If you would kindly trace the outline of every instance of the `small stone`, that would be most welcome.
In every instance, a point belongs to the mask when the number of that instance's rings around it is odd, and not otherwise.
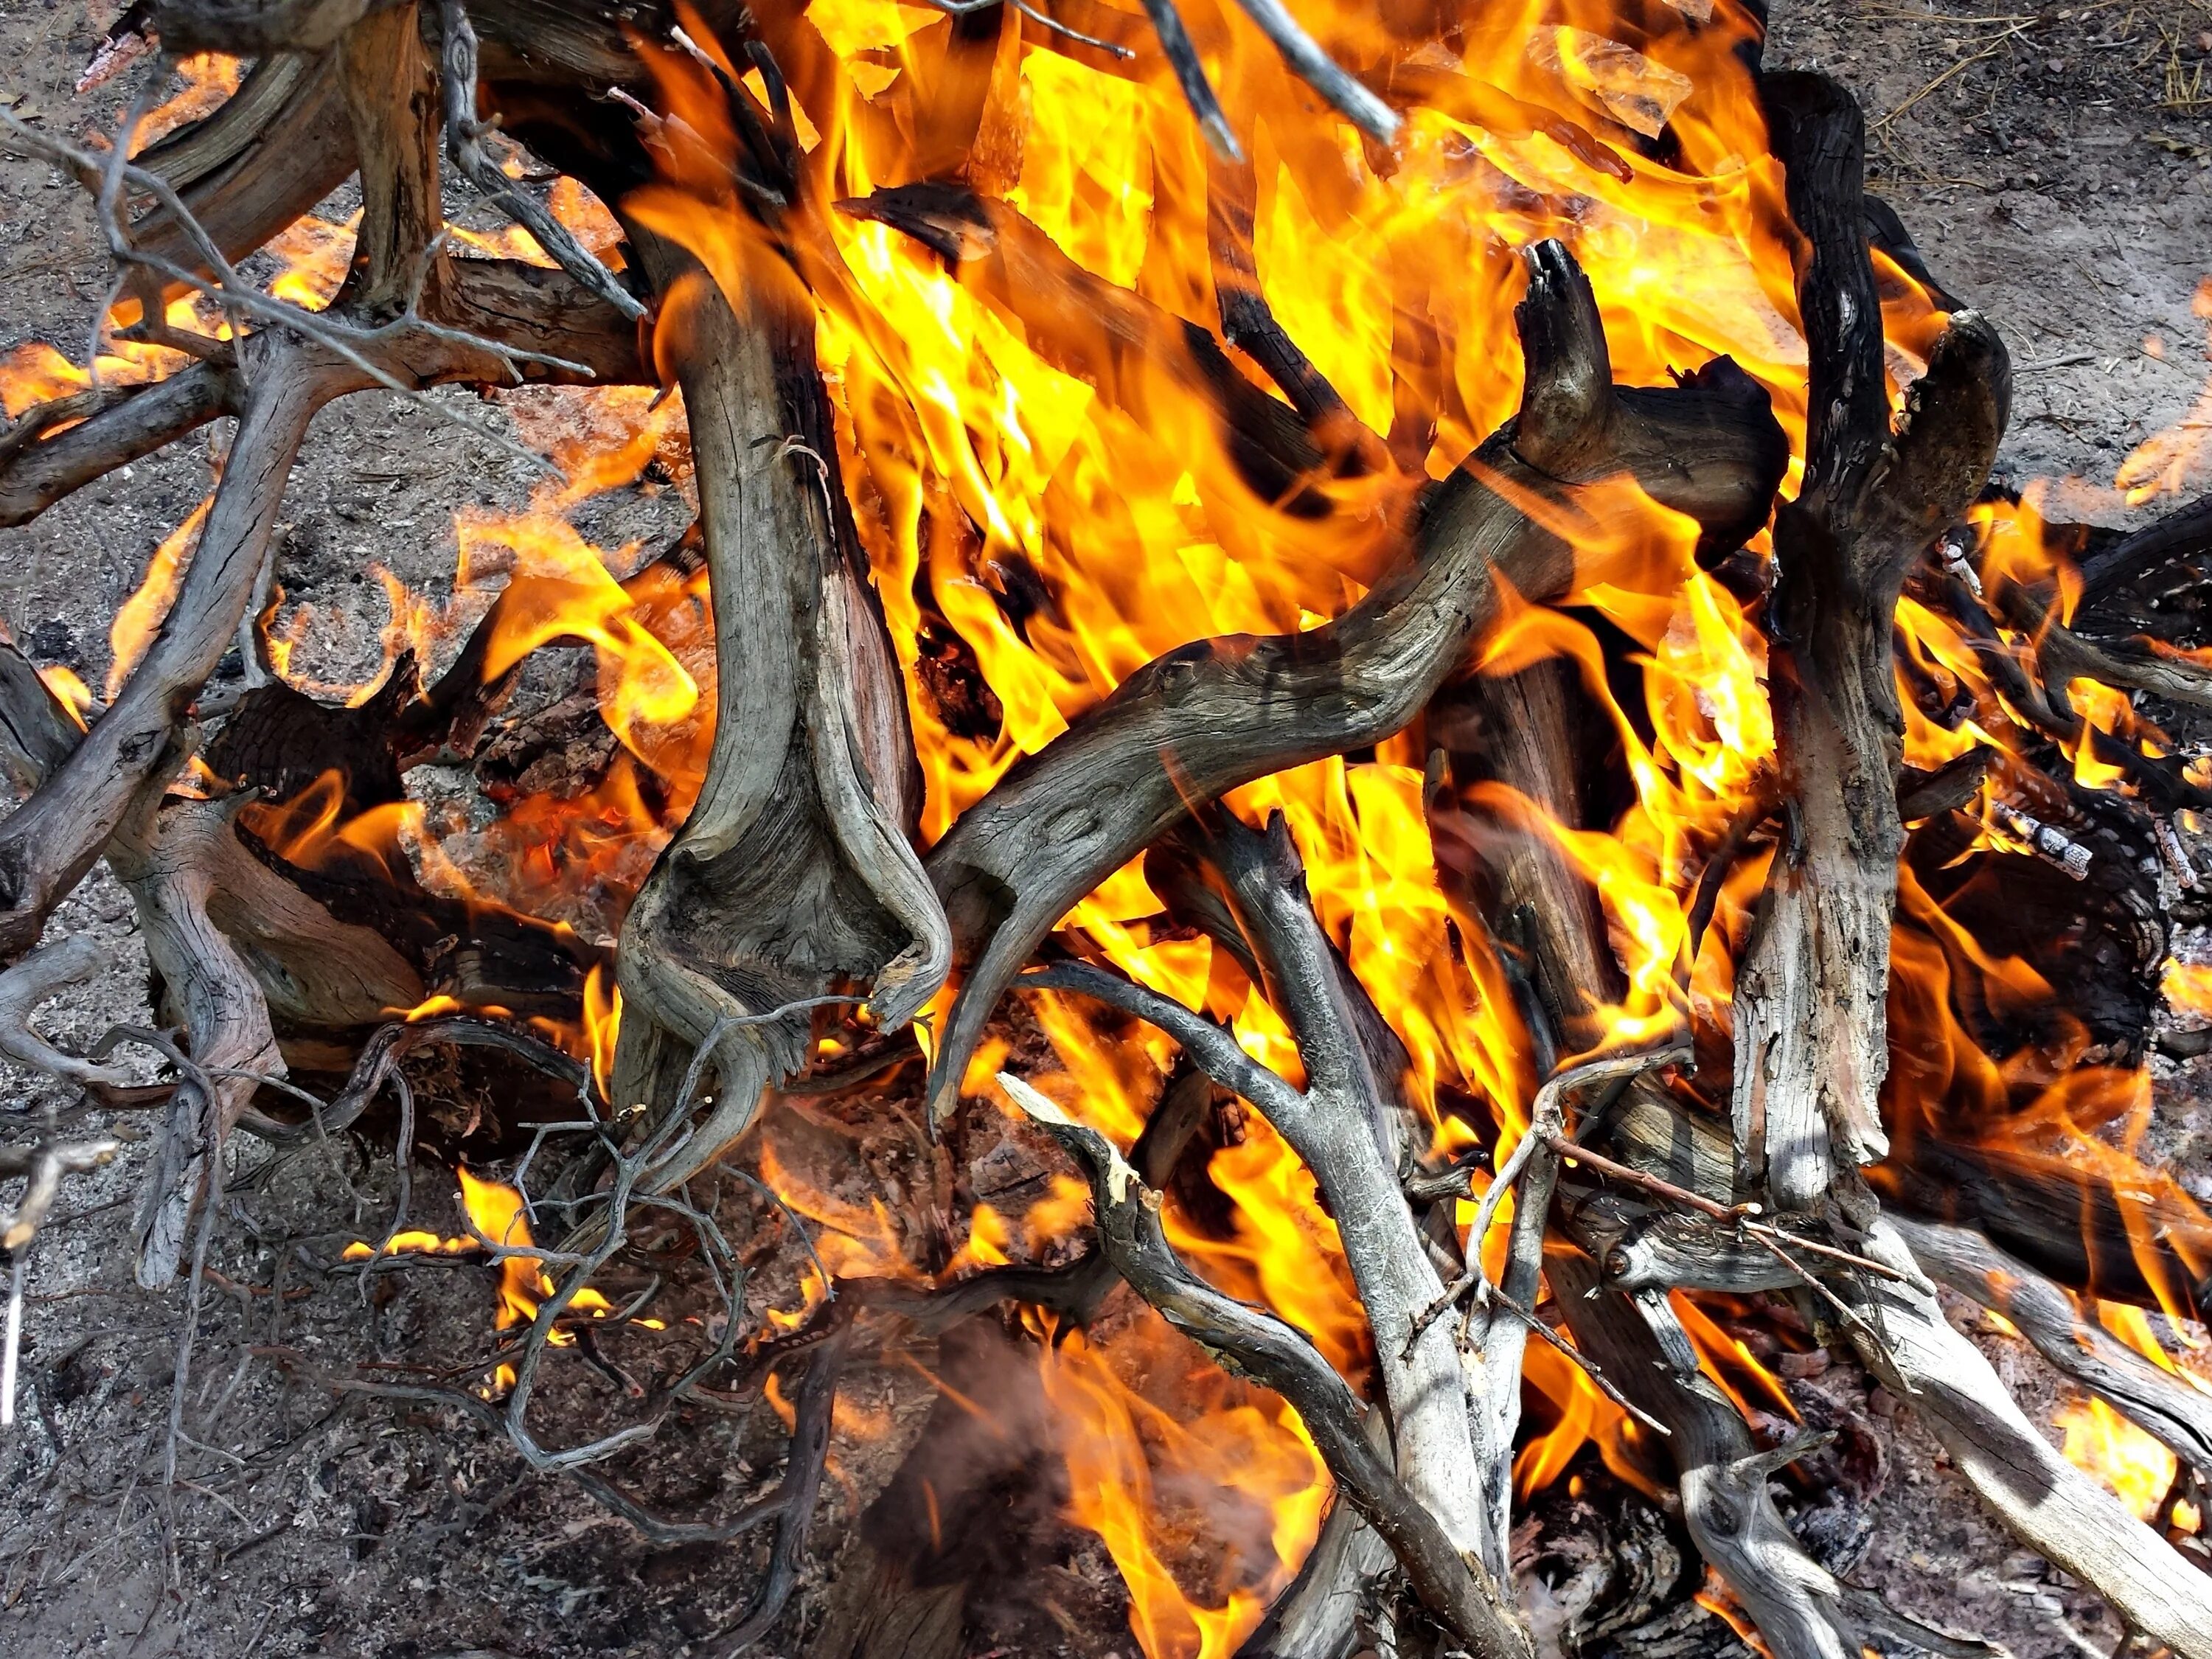
[[[1783,1377],[1799,1380],[1821,1376],[1831,1367],[1831,1356],[1824,1347],[1804,1352],[1786,1352],[1778,1355],[1774,1362],[1777,1370]]]
[[[2063,75],[2066,68],[2066,61],[2059,57],[2048,60],[2046,66],[2049,73],[2054,76]]]

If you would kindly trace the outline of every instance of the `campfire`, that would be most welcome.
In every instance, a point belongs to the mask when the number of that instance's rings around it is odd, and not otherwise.
[[[83,186],[113,267],[88,352],[19,348],[0,377],[0,524],[19,525],[165,446],[222,431],[219,477],[115,617],[105,684],[0,646],[0,753],[22,795],[0,830],[0,1050],[82,1096],[13,1131],[3,1411],[13,1412],[26,1264],[64,1183],[129,1152],[143,1182],[127,1238],[140,1285],[188,1299],[163,1477],[178,1481],[199,1302],[240,1182],[266,1158],[357,1138],[389,1168],[394,1202],[324,1265],[362,1278],[461,1272],[493,1280],[482,1351],[343,1368],[294,1349],[264,1356],[369,1411],[445,1406],[659,1544],[753,1546],[750,1609],[699,1650],[954,1655],[982,1601],[1068,1613],[1032,1582],[1072,1532],[1109,1563],[1111,1639],[1154,1659],[1595,1654],[1625,1631],[1717,1615],[1777,1659],[1991,1651],[1850,1581],[1855,1435],[1793,1385],[1853,1366],[1921,1424],[2018,1542],[2104,1596],[2143,1653],[2212,1659],[2212,1390],[2192,1369],[2212,1222],[2148,1150],[2151,1048],[2203,1049],[2212,969],[2175,953],[2212,866],[2212,656],[2193,591],[2212,533],[2203,501],[2120,537],[1990,486],[2010,397],[2007,345],[1863,185],[1865,120],[1838,82],[1765,63],[1762,9],[1734,0],[1560,0],[1519,7],[839,1],[757,5],[154,0],[124,15],[80,90],[123,120],[86,143],[0,105],[7,143]],[[276,529],[318,411],[375,390],[419,398],[459,448],[527,461],[540,480],[522,512],[454,501],[452,580],[301,596]],[[49,920],[102,859],[130,890],[156,980],[155,1022],[67,1052],[33,1018],[98,964]],[[788,1449],[746,1501],[677,1512],[653,1495],[701,1412],[778,1416]],[[2048,1435],[1953,1318],[1976,1306],[2079,1389]],[[599,546],[593,505],[626,490],[681,508],[682,533]],[[2176,488],[2198,436],[2162,434],[2121,470],[2140,505]],[[382,666],[359,684],[325,677],[330,638],[382,629]],[[925,1405],[901,1414],[852,1385],[864,1366],[906,1369]],[[851,1450],[897,1443],[862,1492]],[[357,178],[349,223],[313,210]]]

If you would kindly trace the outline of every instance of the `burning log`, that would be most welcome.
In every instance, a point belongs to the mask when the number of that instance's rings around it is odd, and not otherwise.
[[[1748,527],[1778,463],[1765,397],[1723,361],[1674,392],[1615,392],[1591,292],[1562,248],[1549,244],[1534,252],[1528,295],[1516,314],[1530,368],[1521,414],[1424,504],[1410,550],[1338,623],[1291,638],[1200,642],[1146,666],[1046,753],[1017,769],[932,850],[930,863],[960,950],[974,952],[933,1074],[933,1110],[949,1112],[960,1074],[997,998],[1067,907],[1182,816],[1185,802],[1390,734],[1410,720],[1495,615],[1498,576],[1524,598],[1557,597],[1574,574],[1566,532],[1601,545],[1624,534],[1635,510],[1609,493],[1578,496],[1560,486],[1627,474],[1662,505],[1692,516],[1718,539]],[[1051,825],[1052,858],[1035,859],[1027,830]],[[1285,700],[1302,714],[1286,722],[1279,711]]]
[[[1958,1658],[1983,1648],[1903,1618],[1790,1531],[1769,1479],[1817,1449],[1765,1443],[1698,1342],[1698,1295],[1792,1299],[1796,1322],[1920,1410],[1990,1507],[2142,1633],[2204,1659],[2212,1601],[2182,1557],[2051,1449],[1942,1314],[1931,1279],[1995,1309],[2071,1375],[2202,1467],[2212,1419],[2167,1374],[2104,1339],[2066,1291],[2182,1305],[2212,1261],[2212,1230],[2172,1184],[2086,1134],[2056,1152],[2006,1138],[2014,1079],[1953,1121],[1947,1045],[2012,1018],[1984,987],[1932,983],[1930,962],[2126,977],[2078,1022],[2104,1057],[2141,1053],[2146,988],[2166,953],[2154,883],[2194,887],[2186,814],[2207,793],[2183,755],[2148,742],[2132,689],[2184,712],[2212,707],[2199,665],[2162,637],[2130,644],[2100,618],[2154,562],[2195,557],[2202,509],[2088,559],[2086,596],[2069,613],[2052,570],[1999,553],[1996,504],[1977,504],[2006,419],[2007,364],[1990,325],[1936,285],[1893,215],[1863,196],[1855,103],[1818,76],[1757,82],[1789,221],[1744,206],[1753,271],[1784,308],[1793,290],[1808,357],[1802,377],[1747,332],[1741,362],[1700,333],[1607,336],[1604,239],[1582,234],[1706,165],[1667,131],[1682,100],[1709,94],[1626,43],[1511,40],[1495,66],[1480,30],[1316,37],[1279,4],[1188,16],[963,3],[902,46],[893,88],[815,16],[447,0],[437,7],[167,0],[161,38],[262,61],[210,119],[134,156],[132,122],[100,154],[3,119],[92,197],[117,270],[117,337],[172,370],[148,385],[71,385],[0,432],[0,523],[21,524],[129,462],[222,417],[236,422],[230,454],[165,624],[103,703],[76,713],[13,647],[0,650],[0,758],[26,799],[0,823],[0,1048],[95,1103],[140,1104],[112,1051],[131,1042],[175,1073],[138,1225],[142,1282],[198,1285],[220,1225],[226,1145],[238,1129],[283,1146],[360,1128],[387,1091],[399,1104],[399,1202],[361,1271],[387,1268],[410,1234],[410,1055],[446,1045],[489,1046],[575,1101],[532,1128],[498,1218],[434,1249],[501,1267],[504,1336],[481,1395],[354,1377],[332,1388],[438,1402],[506,1437],[534,1471],[574,1479],[647,1537],[718,1543],[775,1523],[750,1610],[717,1639],[732,1654],[786,1619],[816,1522],[842,1378],[857,1352],[989,1317],[1038,1352],[1113,1307],[1153,1310],[1236,1375],[1273,1389],[1337,1499],[1214,1632],[1216,1650],[1341,1659],[1368,1644],[1410,1656],[1534,1651],[1514,1583],[1516,1458],[1555,1433],[1523,1423],[1523,1389],[1564,1370],[1583,1423],[1662,1449],[1695,1547],[1782,1659],[1845,1659],[1873,1637]],[[680,391],[698,521],[673,557],[704,571],[695,652],[711,701],[686,754],[663,766],[599,696],[595,790],[615,761],[653,773],[605,945],[419,879],[398,840],[311,857],[312,835],[410,805],[410,772],[426,756],[458,763],[520,669],[501,652],[522,601],[501,596],[426,691],[429,658],[392,653],[387,679],[332,709],[286,684],[267,645],[283,492],[317,410],[358,390],[527,382]],[[1461,249],[1514,309],[1521,381],[1471,389],[1490,350],[1444,316],[1447,283],[1408,277],[1375,358],[1385,385],[1350,379],[1311,314],[1292,314],[1270,218],[1297,208],[1334,226],[1407,168],[1435,204],[1492,193],[1496,257]],[[1142,264],[1102,254],[1020,144],[1048,77],[1079,74],[1136,102],[1171,88],[1191,106],[1154,148]],[[774,1488],[719,1516],[667,1519],[598,1470],[695,1406],[738,1408],[781,1360],[811,1355]],[[89,964],[80,943],[37,947],[52,909],[104,856],[130,889],[161,984],[160,1031],[125,1030],[89,1056],[42,1036],[33,1017]],[[869,1251],[833,1249],[763,1147],[779,1093],[857,1122],[907,1117],[904,1061],[930,1062]],[[1186,569],[1255,601],[1138,630],[1054,555],[1141,499]],[[240,274],[275,233],[358,173],[363,210],[342,284],[319,311],[274,300]],[[1226,1124],[1257,1120],[1332,1319],[1251,1265]],[[835,1650],[903,1633],[944,1646],[951,1597],[856,1551]],[[1638,26],[1652,52],[1705,53],[1708,81],[1747,99],[1753,29],[1735,10]],[[113,1153],[110,1139],[0,1148],[0,1172],[27,1178],[0,1249],[33,1236],[58,1181]],[[459,256],[441,198],[448,166],[528,234],[548,263]],[[1032,1249],[992,1242],[975,1150],[1056,1182]],[[636,1406],[605,1431],[555,1432],[548,1369],[579,1357]],[[614,228],[591,240],[495,154],[516,137],[611,206]],[[1540,136],[1596,191],[1572,212],[1480,152]],[[1072,1007],[1121,1015],[1158,1036],[1116,1035],[1127,1066],[1068,1078]],[[1970,856],[2040,873],[2009,921],[1947,878]],[[682,1359],[634,1373],[611,1356],[674,1295]],[[1884,309],[1914,313],[1923,375],[1893,400]],[[594,571],[605,611],[640,628],[654,581]],[[779,1253],[806,1296],[795,1313],[745,1284]],[[987,1127],[964,1100],[995,1071],[1021,1117]],[[538,765],[489,756],[474,781],[510,800]],[[2039,1040],[2062,1022],[2055,979],[2016,1022]],[[1804,485],[1778,507],[1802,401]],[[610,638],[605,617],[555,618],[553,637]],[[970,331],[931,357],[920,337],[956,315]],[[731,1190],[769,1242],[732,1244]],[[289,1075],[343,1072],[327,1100]],[[181,1401],[195,1339],[189,1314],[174,1384]],[[1117,453],[1056,428],[1128,435]]]
[[[1887,1054],[1887,944],[1902,834],[1893,789],[1898,763],[1890,619],[1907,568],[1981,489],[2008,412],[2008,365],[1993,331],[1972,312],[1954,313],[1911,398],[1908,422],[1893,439],[1883,381],[1881,332],[1860,200],[1863,122],[1855,101],[1835,82],[1808,76],[1767,76],[1761,85],[1795,218],[1811,246],[1798,285],[1811,365],[1806,486],[1777,518],[1775,724],[1792,825],[1738,972],[1735,1130],[1746,1182],[1788,1211],[1816,1211],[1833,1192],[1849,1211],[1863,1208],[1838,1181],[1887,1151],[1876,1103]]]

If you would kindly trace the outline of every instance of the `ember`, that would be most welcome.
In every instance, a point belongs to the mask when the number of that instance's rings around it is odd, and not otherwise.
[[[0,734],[27,799],[0,826],[0,1047],[115,1103],[123,1073],[37,1037],[29,1014],[88,964],[41,930],[100,857],[132,890],[172,1034],[118,1030],[174,1069],[135,1243],[142,1285],[203,1277],[232,1137],[398,1139],[392,1224],[343,1252],[370,1279],[471,1255],[496,1266],[496,1354],[460,1394],[364,1373],[334,1388],[457,1404],[658,1541],[715,1544],[776,1521],[756,1602],[716,1650],[803,1634],[792,1597],[818,1507],[866,1508],[852,1452],[900,1445],[904,1420],[851,1386],[877,1358],[960,1404],[927,1343],[985,1322],[1025,1363],[994,1385],[1059,1470],[1001,1469],[1104,1548],[1146,1659],[1535,1652],[1520,1559],[1531,1505],[1565,1477],[1668,1497],[1691,1561],[1678,1594],[1781,1659],[1963,1644],[1844,1581],[1805,1515],[1851,1503],[1834,1401],[1792,1385],[1852,1364],[1913,1411],[2002,1522],[2179,1659],[2212,1659],[2212,1588],[2185,1554],[2212,1466],[2212,1395],[2192,1368],[2212,1223],[2154,1151],[2149,1048],[2212,999],[2171,914],[2203,882],[2212,645],[2129,607],[2207,549],[2203,503],[2125,541],[2077,531],[1989,483],[2012,396],[2007,347],[1864,188],[1865,120],[1839,82],[1762,64],[1764,9],[1732,0],[1383,8],[1110,4],[617,8],[411,0],[352,20],[166,0],[118,23],[98,78],[121,74],[142,23],[185,58],[185,89],[95,151],[5,112],[10,142],[89,186],[118,269],[88,366],[20,349],[1,370],[0,522],[16,524],[220,416],[236,422],[211,495],[161,540],[113,621],[105,697],[5,647]],[[498,386],[497,410],[426,405],[548,473],[513,512],[454,502],[451,588],[378,574],[389,613],[374,676],[317,678],[327,600],[287,586],[276,516],[315,411],[356,391]],[[595,1467],[757,1398],[790,1437],[779,1482],[729,1512],[671,1520]],[[2085,1391],[2045,1438],[1937,1296],[1972,1300]],[[455,1158],[465,1236],[406,1224],[430,1106]],[[2130,500],[2178,488],[2204,447],[2194,417],[2120,466]],[[27,1248],[79,1146],[40,1140],[7,1249]],[[696,514],[662,544],[605,530],[605,508],[635,495]],[[612,1385],[620,1425],[558,1435],[571,1374]],[[921,1504],[942,1559],[933,1446],[890,1490]],[[343,224],[313,210],[356,173],[361,207]],[[444,222],[447,167],[474,188],[467,224]]]

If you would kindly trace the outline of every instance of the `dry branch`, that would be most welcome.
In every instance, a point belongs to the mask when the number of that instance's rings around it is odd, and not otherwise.
[[[127,1069],[83,1059],[58,1049],[36,1030],[32,1017],[40,1006],[64,991],[85,981],[96,972],[105,951],[100,941],[89,933],[70,935],[37,949],[0,975],[0,1052],[21,1064],[82,1089],[123,1086],[131,1080]]]
[[[2103,1398],[2208,1478],[2212,1478],[2212,1394],[2142,1357],[2081,1313],[2069,1295],[1976,1231],[1891,1215],[1887,1221],[1924,1273],[2009,1321],[2054,1368]]]
[[[1808,1449],[1794,1444],[1768,1453],[1758,1450],[1740,1413],[1697,1368],[1695,1357],[1661,1290],[1645,1290],[1633,1297],[1604,1287],[1587,1260],[1570,1251],[1554,1250],[1547,1256],[1546,1271],[1577,1346],[1597,1359],[1633,1401],[1668,1426],[1667,1446],[1679,1470],[1684,1519],[1702,1556],[1718,1570],[1742,1603],[1777,1659],[1856,1659],[1867,1636],[1835,1577],[1807,1556],[1784,1522],[1766,1488],[1769,1479]]]
[[[1887,1149],[1876,1096],[1887,1066],[1888,939],[1903,836],[1894,792],[1901,738],[1892,669],[1892,619],[1906,568],[1979,491],[2003,428],[2008,399],[2008,360],[1992,330],[1972,312],[1954,313],[1893,439],[1884,379],[1881,325],[1861,203],[1864,122],[1850,94],[1823,76],[1795,74],[1762,79],[1776,150],[1787,169],[1789,204],[1809,246],[1798,276],[1811,374],[1806,486],[1777,517],[1771,691],[1789,828],[1737,971],[1734,1123],[1743,1177],[1784,1211],[1818,1211],[1832,1189],[1863,1215],[1856,1175],[1838,1188],[1838,1174],[1879,1159]]]
[[[1426,1608],[1484,1659],[1526,1659],[1528,1639],[1502,1608],[1497,1586],[1452,1544],[1435,1516],[1381,1461],[1364,1437],[1363,1407],[1307,1339],[1280,1321],[1224,1296],[1188,1271],[1169,1247],[1157,1216],[1160,1200],[1098,1132],[1077,1124],[1021,1079],[1001,1073],[1000,1083],[1033,1120],[1080,1164],[1090,1181],[1102,1246],[1126,1281],[1170,1322],[1232,1368],[1279,1393],[1297,1411],[1344,1495],[1387,1542]]]
[[[379,318],[407,311],[431,277],[444,223],[434,135],[437,88],[420,35],[417,7],[410,1],[371,12],[344,32],[333,55],[352,121],[362,200],[361,222],[343,304],[366,317]]]
[[[2168,1648],[2179,1659],[2212,1656],[2212,1578],[2205,1576],[2104,1489],[2064,1459],[2021,1410],[1978,1347],[1950,1325],[1896,1228],[1884,1220],[1873,1228],[1867,1249],[1905,1279],[1860,1280],[1844,1288],[1881,1339],[1855,1325],[1851,1336],[1869,1369],[1913,1407],[1987,1504],[2026,1545],[2098,1590],[2135,1632]]]
[[[713,591],[746,599],[715,608],[719,675],[714,744],[697,803],[641,890],[626,921],[617,955],[625,1006],[613,1087],[620,1103],[649,1102],[662,1120],[690,1109],[670,1087],[717,1023],[815,999],[843,984],[866,987],[880,1030],[902,1028],[935,992],[951,960],[945,921],[906,836],[920,805],[903,700],[837,472],[828,409],[814,366],[812,311],[781,274],[767,270],[733,301],[671,246],[641,234],[641,253],[665,300],[681,285],[679,321],[668,324],[692,432]],[[804,1015],[730,1028],[713,1060],[719,1099],[714,1113],[653,1177],[657,1190],[668,1191],[716,1159],[750,1125],[764,1091],[800,1068],[809,1026]]]
[[[1423,503],[1409,551],[1340,619],[1298,635],[1194,641],[1140,669],[1045,750],[1019,764],[933,848],[927,864],[969,967],[931,1083],[933,1111],[949,1112],[967,1059],[1000,994],[1068,907],[1200,801],[1251,780],[1374,740],[1403,726],[1478,641],[1499,604],[1493,573],[1528,599],[1558,597],[1573,579],[1569,544],[1528,514],[1561,514],[1597,541],[1619,532],[1626,501],[1572,487],[1626,471],[1662,502],[1693,516],[1721,538],[1756,525],[1783,459],[1763,393],[1723,361],[1675,391],[1631,392],[1611,387],[1601,332],[1587,286],[1564,249],[1547,243],[1532,253],[1530,291],[1516,313],[1531,364],[1522,414]]]
[[[352,173],[357,163],[346,102],[332,55],[273,57],[258,64],[237,94],[210,116],[149,149],[136,163],[174,187],[176,203],[158,201],[131,227],[131,240],[149,256],[183,266],[204,278],[216,274],[200,244],[204,237],[228,260],[241,258],[311,210]],[[181,282],[166,286],[166,298],[185,291]]]

